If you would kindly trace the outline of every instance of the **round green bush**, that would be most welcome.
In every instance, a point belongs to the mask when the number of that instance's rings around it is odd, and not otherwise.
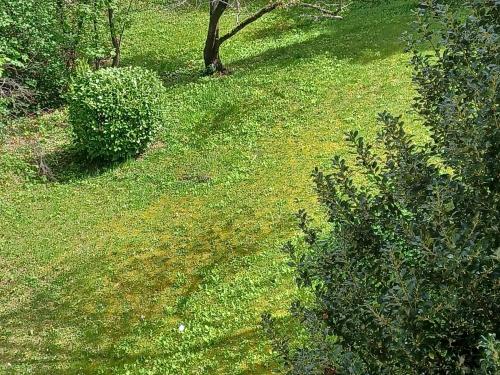
[[[134,67],[110,68],[86,72],[79,75],[73,83],[69,95],[69,118],[72,128],[76,145],[91,159],[116,160],[132,157],[145,150],[161,123],[161,99],[164,88],[156,74],[143,68]]]

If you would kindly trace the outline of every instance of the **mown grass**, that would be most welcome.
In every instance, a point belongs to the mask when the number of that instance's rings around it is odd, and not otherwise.
[[[375,115],[385,108],[395,113],[407,113],[412,95],[410,73],[399,37],[411,18],[409,2],[395,1],[377,7],[354,9],[342,23],[313,23],[289,12],[272,14],[244,31],[222,48],[223,59],[233,74],[219,78],[202,77],[200,54],[207,16],[201,11],[170,12],[157,11],[138,14],[124,44],[124,63],[145,66],[158,72],[168,88],[165,103],[165,128],[157,142],[143,157],[112,166],[87,165],[72,152],[65,110],[17,123],[2,145],[0,163],[0,373],[267,374],[279,369],[259,328],[260,314],[266,310],[285,318],[294,293],[293,277],[280,250],[281,243],[297,234],[294,212],[303,207],[320,217],[309,175],[314,166],[327,166],[333,153],[349,156],[342,134],[353,127],[371,139],[376,131]],[[54,182],[37,176],[33,148],[35,142],[54,175]],[[187,327],[184,333],[177,332],[181,322]],[[419,137],[424,133],[416,128],[411,130]]]

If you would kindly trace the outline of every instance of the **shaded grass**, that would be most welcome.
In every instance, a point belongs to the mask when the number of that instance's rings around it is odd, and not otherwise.
[[[266,309],[284,317],[295,292],[286,260],[279,250],[281,243],[297,233],[293,213],[303,207],[320,217],[309,176],[314,165],[327,166],[333,152],[349,157],[343,139],[344,132],[355,127],[370,139],[375,135],[375,114],[385,108],[401,114],[411,101],[410,74],[398,38],[410,18],[407,2],[394,2],[371,10],[357,9],[342,23],[309,23],[290,14],[271,15],[224,46],[223,55],[233,74],[218,78],[201,77],[200,49],[207,16],[196,11],[173,15],[164,11],[140,14],[124,44],[124,63],[144,66],[159,72],[169,89],[165,99],[165,127],[158,144],[141,158],[108,168],[89,168],[72,156],[64,111],[30,121],[25,130],[12,135],[0,158],[0,320],[0,373],[85,373],[234,374],[267,374],[277,369],[259,327],[259,316]],[[22,141],[39,137],[58,180],[52,183],[41,181],[30,163],[30,150]],[[176,330],[180,322],[187,326],[183,335]],[[275,27],[283,31],[277,39]],[[183,176],[207,176],[187,179]]]

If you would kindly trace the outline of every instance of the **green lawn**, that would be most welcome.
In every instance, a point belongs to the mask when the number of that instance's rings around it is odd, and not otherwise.
[[[384,109],[407,114],[412,96],[410,70],[399,38],[411,18],[408,1],[392,1],[387,5],[353,10],[344,21],[313,23],[290,12],[271,14],[245,30],[222,48],[223,59],[233,74],[217,78],[201,77],[201,51],[207,15],[199,10],[174,14],[159,10],[138,15],[124,42],[123,64],[140,65],[158,71],[168,88],[165,100],[165,128],[155,145],[139,159],[108,167],[86,166],[72,153],[64,110],[20,122],[1,146],[0,161],[0,373],[243,374],[269,374],[277,369],[268,345],[259,328],[260,314],[267,310],[284,317],[295,292],[291,270],[280,250],[281,243],[297,234],[294,212],[303,207],[319,215],[310,174],[315,165],[327,167],[333,153],[348,155],[342,133],[354,127],[371,139],[376,132],[376,114]],[[32,141],[37,140],[58,181],[43,181],[32,165]],[[177,332],[181,322],[187,327],[184,333]]]

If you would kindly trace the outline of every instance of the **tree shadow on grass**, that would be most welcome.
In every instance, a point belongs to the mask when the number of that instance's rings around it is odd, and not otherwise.
[[[64,183],[97,176],[120,165],[121,162],[92,161],[85,157],[85,155],[75,147],[69,145],[47,153],[42,156],[43,163],[45,164],[49,174],[48,179],[55,182]]]
[[[179,291],[175,290],[172,274],[183,264],[169,246],[155,246],[156,252],[149,254],[135,254],[134,243],[120,245],[121,256],[116,257],[106,250],[111,247],[105,241],[99,245],[100,255],[85,254],[63,265],[69,269],[57,270],[57,263],[47,273],[58,273],[54,280],[41,282],[28,300],[20,299],[19,304],[0,316],[2,328],[10,331],[0,336],[0,363],[10,363],[19,367],[32,366],[36,373],[95,373],[96,370],[134,361],[140,356],[117,355],[117,346],[132,333],[139,322],[141,314],[151,313],[153,320],[156,309],[155,299],[161,292],[176,296],[181,294],[188,299],[205,280],[195,273],[203,267],[209,270],[227,262],[235,253],[226,250],[233,247],[248,253],[255,253],[260,249],[258,238],[251,238],[259,228],[250,228],[241,235],[243,239],[234,239],[235,227],[223,230],[233,233],[229,240],[211,231],[201,231],[194,234],[196,241],[188,234],[177,240],[177,244],[185,244],[185,253],[197,258],[197,263],[182,269],[188,276],[187,286]],[[369,40],[368,35],[360,36],[352,28],[348,39],[339,39],[339,35],[350,28],[321,34],[308,40],[258,54],[232,63],[238,69],[261,67],[285,68],[303,58],[311,58],[318,54],[366,62],[400,51],[400,45],[395,43],[403,26],[400,22],[392,26],[373,24],[365,29],[364,34],[375,33],[386,33]],[[56,176],[63,182],[96,175],[113,167],[89,165],[78,158],[70,148],[47,154],[48,165],[52,167]],[[199,208],[193,207],[185,212],[194,217],[195,227],[212,226],[211,217],[196,217]],[[213,131],[222,130],[226,117],[233,115],[231,111],[221,111],[219,118],[214,119]],[[106,234],[118,237],[132,236],[125,222],[121,233]],[[236,345],[239,339],[236,334],[235,339],[224,338],[217,345]],[[123,306],[121,301],[128,301],[130,308]],[[152,221],[149,216],[140,219]],[[354,38],[354,45],[348,40]]]
[[[43,340],[42,342],[34,343],[30,346],[10,346],[12,350],[43,350],[44,357],[34,358],[26,360],[18,360],[8,357],[4,358],[0,355],[1,360],[7,359],[8,367],[15,370],[21,366],[35,370],[28,373],[61,375],[72,373],[84,374],[107,373],[114,373],[117,369],[121,369],[128,365],[136,365],[147,368],[147,362],[158,360],[168,362],[173,353],[153,353],[145,351],[141,351],[133,354],[129,353],[117,354],[116,351],[97,348],[86,350],[75,349],[68,346],[64,348],[55,346],[50,340]],[[255,342],[263,339],[263,333],[258,327],[223,336],[214,340],[202,343],[197,343],[189,346],[189,353],[205,352],[207,358],[216,359],[218,364],[218,369],[222,375],[234,371],[235,362],[220,358],[217,348],[237,347],[241,350],[242,344],[244,352],[253,350]],[[270,367],[278,367],[273,364],[258,362],[250,362],[242,373],[246,375],[262,375],[270,373]],[[63,363],[60,358],[70,359],[70,363]],[[147,322],[142,328],[147,330]]]
[[[230,72],[240,75],[242,71],[251,71],[257,68],[264,68],[269,70],[289,67],[298,64],[301,60],[322,55],[333,59],[350,60],[361,65],[383,59],[402,51],[403,46],[399,38],[406,29],[411,18],[409,10],[410,5],[399,2],[395,6],[387,5],[387,14],[378,11],[379,17],[374,17],[369,9],[358,9],[348,14],[344,21],[327,21],[315,22],[302,18],[299,11],[282,11],[270,25],[258,28],[258,23],[249,26],[244,32],[231,39],[230,43],[247,45],[246,49],[250,49],[251,44],[259,44],[267,39],[278,40],[288,33],[301,32],[310,32],[317,30],[321,33],[309,39],[276,48],[271,47],[262,52],[238,59],[232,58],[227,45],[223,45],[221,49],[222,58]],[[131,57],[124,57],[124,64],[144,66],[157,72],[168,87],[188,84],[196,81],[205,74],[202,64],[202,46],[200,43],[199,60],[192,61],[193,50],[183,56],[167,57],[152,50],[139,53]]]
[[[121,237],[131,234],[128,222],[124,222],[123,227],[115,228],[108,235],[113,237],[111,243],[103,242],[95,253],[87,245],[80,255],[70,262],[64,261],[62,270],[56,261],[46,273],[49,280],[45,281],[43,276],[29,299],[21,299],[19,304],[0,314],[0,320],[4,331],[0,336],[0,363],[11,363],[14,369],[35,369],[35,373],[95,373],[98,369],[106,371],[135,361],[148,355],[130,355],[119,346],[128,338],[146,329],[145,323],[159,319],[164,305],[158,303],[157,296],[166,294],[175,308],[175,316],[182,317],[185,304],[206,280],[202,274],[208,274],[213,269],[229,262],[230,258],[239,255],[256,253],[260,248],[258,241],[246,242],[246,236],[237,239],[227,238],[218,231],[234,231],[233,226],[227,228],[225,223],[213,223],[219,230],[205,229],[193,233],[186,232],[176,246],[166,241],[137,244]],[[196,216],[197,208],[187,208],[186,214],[192,214],[197,227],[207,223],[207,218]],[[182,287],[175,284],[177,272],[185,273],[187,281]],[[204,346],[192,350],[208,350]],[[147,250],[148,246],[153,246],[155,250]],[[228,247],[236,249],[228,252]]]
[[[285,69],[301,63],[306,59],[311,59],[317,56],[322,56],[332,59],[351,61],[356,64],[367,64],[377,60],[382,60],[395,54],[401,53],[403,49],[401,38],[402,33],[406,30],[409,19],[407,15],[400,14],[385,22],[367,17],[351,22],[347,19],[344,24],[329,24],[315,25],[308,23],[302,24],[301,28],[308,29],[319,27],[325,31],[309,39],[281,47],[266,50],[260,53],[229,62],[228,66],[240,71],[249,71],[259,67],[268,70]],[[256,31],[259,38],[272,32],[272,26],[266,29]]]
[[[132,57],[124,57],[122,64],[124,66],[142,66],[156,72],[166,87],[173,87],[188,84],[196,81],[205,75],[205,71],[202,67],[200,58],[199,65],[189,61],[189,57],[182,58],[168,59],[163,56],[159,56],[152,52],[150,53],[143,53],[135,55]]]
[[[19,177],[29,179],[30,182],[43,184],[50,183],[66,183],[70,182],[98,176],[119,166],[123,161],[110,162],[95,160],[90,160],[72,144],[70,142],[57,140],[58,135],[50,133],[45,135],[37,133],[33,133],[25,138],[17,137],[22,141],[21,146],[8,150],[15,159],[27,167],[26,168],[16,172]]]

